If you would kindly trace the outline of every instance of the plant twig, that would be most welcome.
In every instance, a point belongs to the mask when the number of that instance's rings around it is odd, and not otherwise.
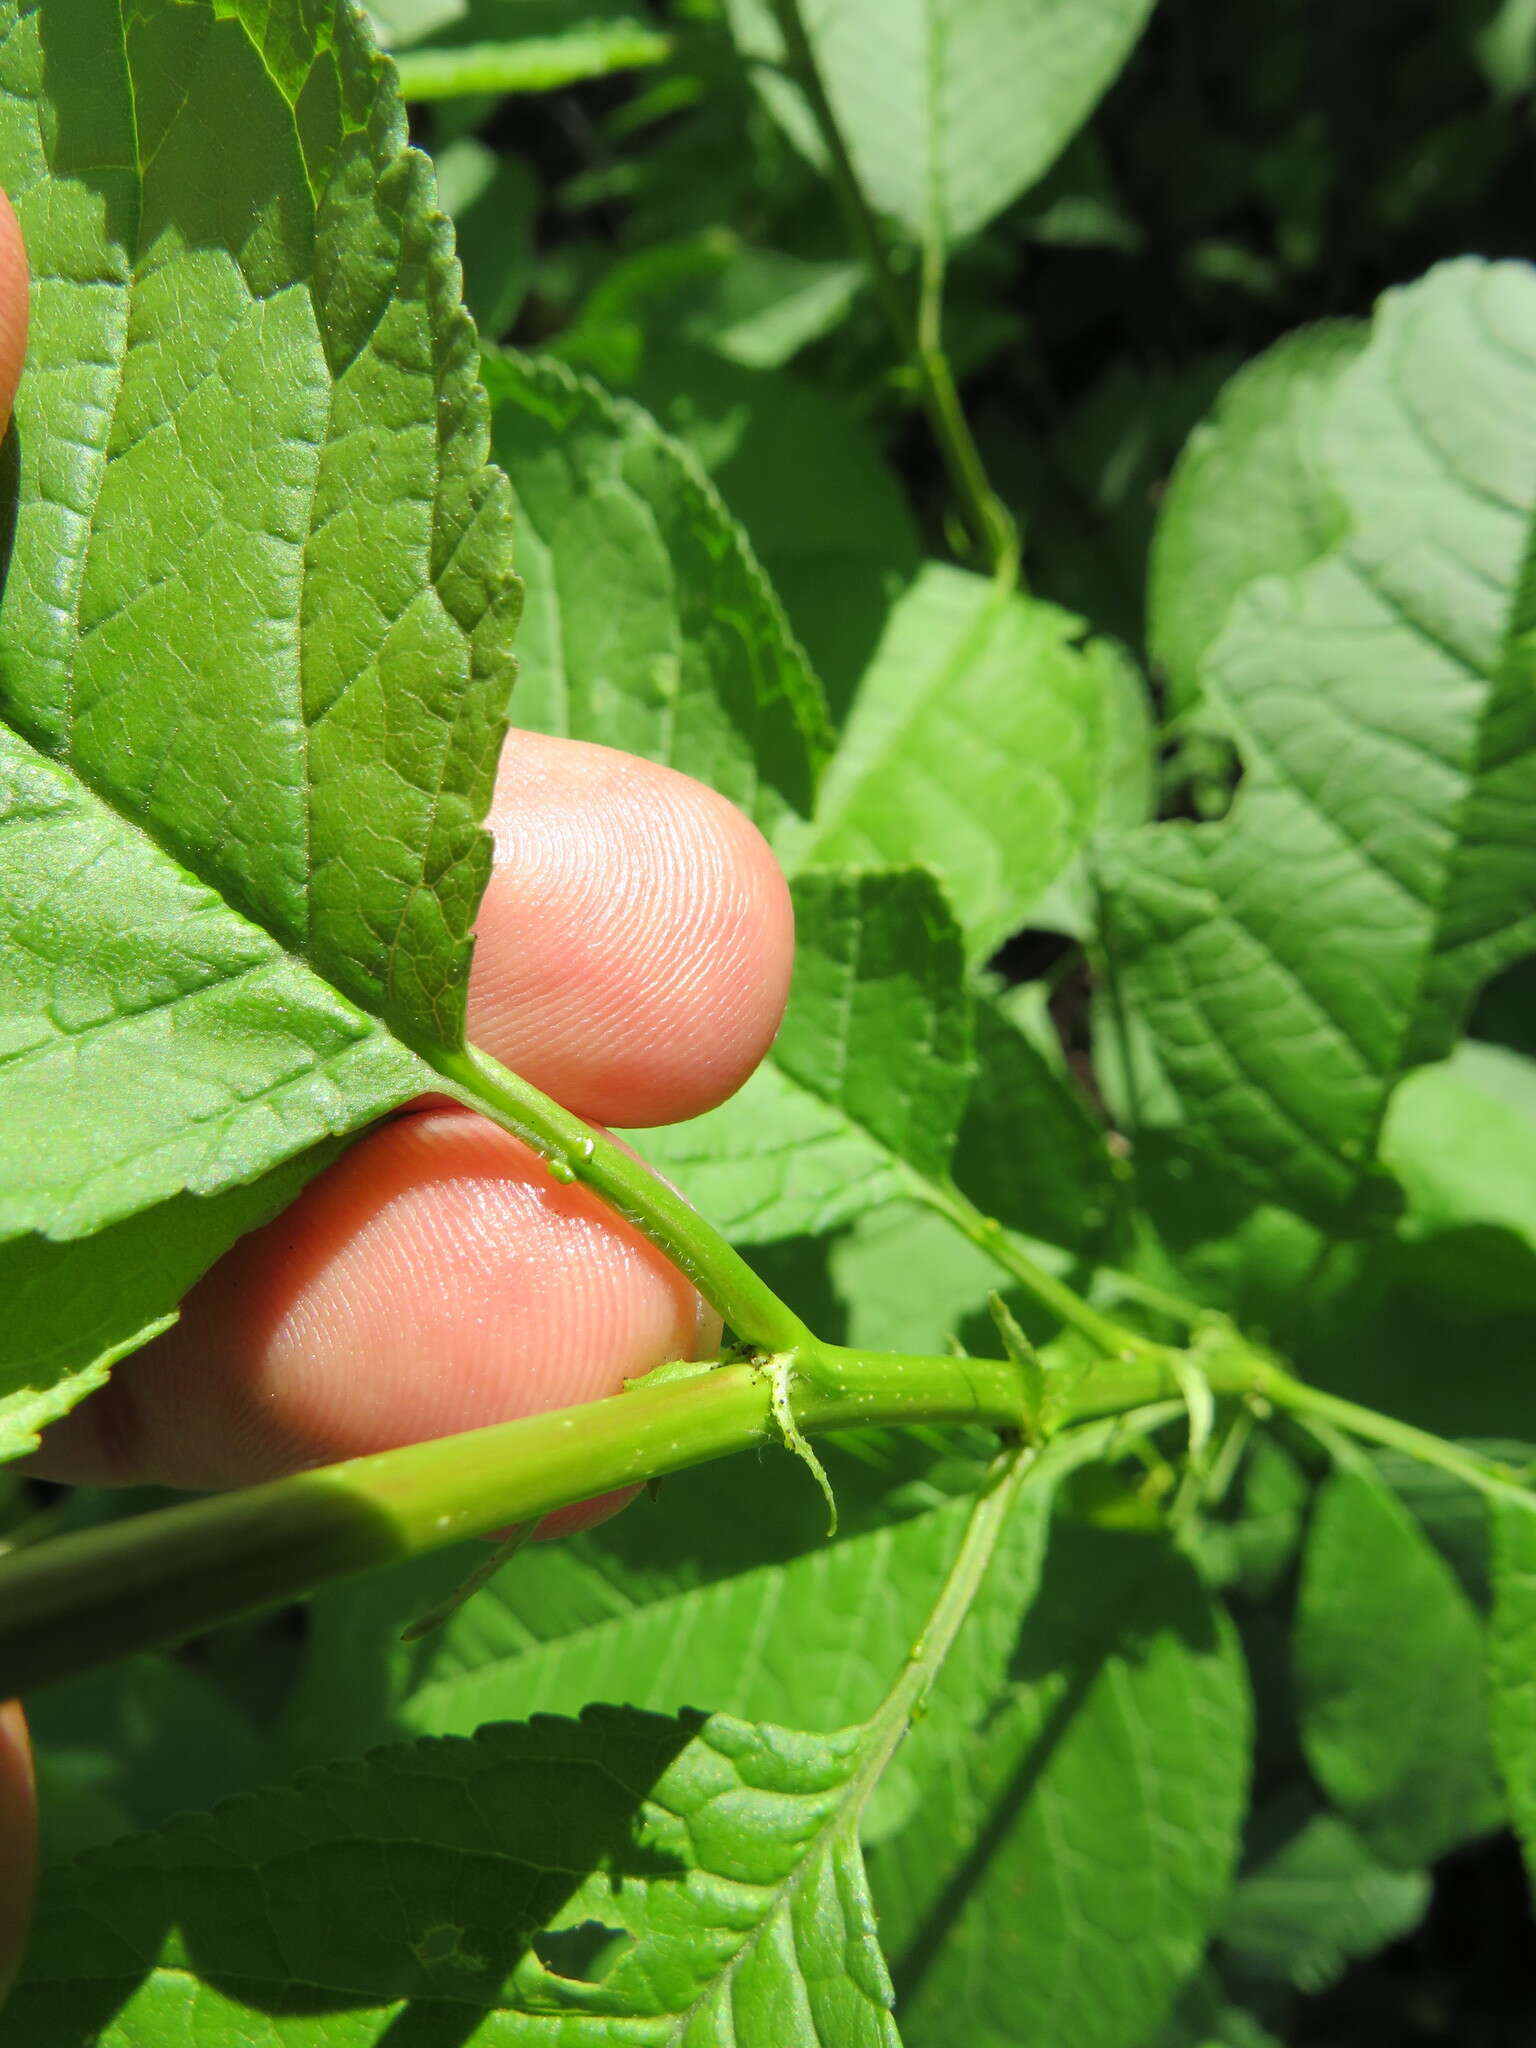
[[[613,1210],[663,1251],[717,1310],[737,1336],[768,1353],[793,1353],[813,1366],[817,1343],[808,1328],[712,1225],[640,1161],[472,1044],[460,1052],[440,1052],[428,1056],[456,1099],[482,1113],[538,1152],[556,1181],[589,1185]]]
[[[1035,1301],[1063,1325],[1085,1336],[1105,1358],[1148,1358],[1166,1355],[1165,1348],[1113,1321],[1080,1297],[1072,1288],[1040,1266],[998,1220],[985,1214],[952,1184],[944,1185],[914,1178],[910,1190],[914,1197],[943,1216],[1031,1295]]]
[[[367,1569],[431,1551],[500,1526],[535,1522],[555,1509],[738,1451],[783,1441],[769,1371],[733,1363],[556,1412],[379,1454],[57,1538],[0,1560],[0,1699],[193,1635]],[[1022,1423],[1017,1372],[1005,1361],[833,1354],[825,1348],[814,1381],[796,1375],[790,1399],[798,1431],[926,1422],[970,1423],[1013,1434]]]
[[[889,328],[916,378],[924,409],[972,537],[992,573],[1011,586],[1018,578],[1019,549],[1015,524],[991,485],[958,396],[949,362],[939,342],[938,298],[931,266],[940,264],[937,250],[928,253],[921,328],[915,323],[891,262],[879,223],[865,193],[819,70],[797,0],[772,0],[784,46],[789,74],[804,96],[827,153],[829,175],[855,247],[867,269]]]
[[[1419,1462],[1447,1472],[1487,1496],[1519,1500],[1528,1507],[1536,1504],[1528,1479],[1517,1468],[1389,1416],[1324,1391],[1273,1367],[1257,1388],[1264,1397],[1302,1423],[1337,1430],[1347,1437],[1402,1452]]]

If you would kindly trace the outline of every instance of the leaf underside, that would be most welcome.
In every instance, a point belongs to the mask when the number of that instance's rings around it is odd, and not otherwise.
[[[414,2024],[436,2031],[448,2016],[500,2042],[739,2048],[896,2048],[897,2033],[854,1825],[867,1778],[867,1730],[813,1736],[697,1713],[674,1719],[593,1706],[576,1722],[547,1718],[483,1730],[472,1740],[430,1740],[304,1775],[293,1785],[86,1856],[60,1877],[35,1929],[27,1974],[7,2017],[38,2048],[102,2036],[123,2048],[165,2041],[168,2029],[221,2039],[259,2024],[262,2040],[292,2048],[398,2040]]]
[[[811,806],[814,765],[826,746],[826,716],[819,685],[789,631],[781,608],[738,527],[691,453],[630,401],[612,398],[556,360],[507,353],[488,355],[483,368],[491,401],[493,451],[512,480],[526,596],[520,639],[519,726],[619,747],[692,775],[731,800],[769,833]]]
[[[0,177],[16,203],[34,274],[29,362],[16,409],[16,518],[0,630],[0,1232],[35,1300],[68,1268],[46,1244],[146,1224],[132,1253],[163,1267],[163,1283],[106,1320],[58,1286],[53,1358],[0,1353],[0,1450],[14,1454],[173,1307],[195,1274],[269,1201],[222,1199],[303,1157],[419,1092],[427,1071],[412,1049],[460,1042],[472,923],[489,865],[483,816],[502,733],[517,605],[504,480],[490,467],[474,340],[427,162],[408,148],[394,85],[351,9],[323,0],[284,13],[191,0],[48,0],[0,11]]]
[[[1338,546],[1295,577],[1251,582],[1203,660],[1203,683],[1236,734],[1248,771],[1230,817],[1215,826],[1162,825],[1112,842],[1103,857],[1104,939],[1122,1003],[1146,1030],[1181,1117],[1202,1144],[1272,1196],[1319,1217],[1338,1216],[1363,1200],[1388,1096],[1404,1071],[1446,1053],[1481,982],[1536,941],[1536,704],[1529,557],[1536,500],[1536,278],[1525,265],[1455,262],[1382,301],[1368,346],[1338,378],[1318,435],[1322,465],[1346,526]]]
[[[951,1177],[990,1217],[1027,1234],[1074,1250],[1095,1241],[1117,1197],[1103,1137],[1069,1083],[999,1005],[972,997],[965,985],[963,944],[942,892],[924,869],[848,870],[811,868],[792,883],[797,929],[797,964],[784,1025],[764,1064],[735,1097],[702,1119],[642,1135],[644,1153],[739,1241],[756,1243],[823,1234],[903,1197],[942,1201]]]
[[[1049,168],[1124,62],[1150,11],[1152,0],[818,0],[803,11],[819,71],[860,177],[872,201],[919,238],[940,249],[981,227]],[[815,160],[821,155],[818,135],[801,98],[770,67],[783,56],[770,0],[730,0],[729,14],[744,52],[756,60],[763,96],[792,139]]]
[[[1316,1780],[1380,1859],[1398,1868],[1413,1868],[1498,1825],[1503,1811],[1493,1771],[1481,1620],[1449,1567],[1399,1500],[1372,1476],[1340,1471],[1325,1484],[1312,1515],[1304,1558],[1294,1643],[1295,1682],[1301,1739]]]

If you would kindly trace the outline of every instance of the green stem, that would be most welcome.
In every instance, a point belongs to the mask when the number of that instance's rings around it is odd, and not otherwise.
[[[1036,1453],[1021,1445],[1012,1452],[1002,1473],[978,1497],[959,1548],[929,1616],[903,1668],[869,1723],[869,1748],[860,1775],[867,1787],[872,1785],[924,1705],[958,1633],[972,1607],[1005,1526],[1026,1483],[1050,1476],[1051,1452]]]
[[[1257,1379],[1255,1391],[1303,1424],[1314,1421],[1339,1429],[1352,1438],[1404,1453],[1419,1462],[1441,1469],[1481,1492],[1500,1497],[1516,1497],[1529,1504],[1533,1495],[1517,1469],[1428,1432],[1310,1385],[1272,1365]]]
[[[1011,582],[1018,573],[1018,540],[1013,521],[991,485],[958,397],[949,363],[938,341],[937,301],[930,284],[925,293],[921,333],[913,319],[890,259],[878,221],[865,193],[824,84],[797,0],[772,0],[785,50],[788,72],[803,93],[826,150],[830,178],[853,243],[865,265],[897,346],[912,368],[936,443],[976,544],[994,575]],[[937,263],[937,251],[924,261]]]
[[[1106,1317],[1035,1261],[996,1219],[985,1214],[953,1185],[913,1179],[912,1194],[950,1222],[1030,1294],[1033,1299],[1063,1325],[1086,1337],[1104,1357],[1142,1359],[1164,1355],[1164,1348]]]
[[[165,1645],[375,1566],[433,1550],[495,1527],[537,1520],[555,1509],[744,1449],[781,1441],[769,1371],[732,1364],[562,1411],[380,1454],[58,1538],[0,1560],[0,1699],[82,1672],[134,1652]],[[800,1431],[947,1421],[1015,1432],[1023,1416],[1016,1370],[1002,1361],[825,1353],[817,1358],[816,1379],[795,1382],[792,1411]]]
[[[737,1364],[663,1369],[611,1399],[397,1450],[55,1539],[0,1559],[0,1699],[76,1675],[135,1652],[161,1647],[379,1565],[440,1548],[499,1525],[535,1522],[556,1509],[726,1455],[786,1440],[772,1367]],[[945,1356],[872,1354],[822,1344],[813,1351],[814,1376],[794,1376],[790,1400],[797,1433],[846,1428],[964,1422],[1018,1437],[1026,1424],[1025,1390],[1012,1363]],[[1213,1331],[1190,1358],[1215,1393],[1268,1402],[1285,1412],[1412,1455],[1488,1492],[1531,1499],[1511,1468],[1304,1384],[1232,1332]],[[1133,1416],[1180,1393],[1179,1353],[1148,1345],[1108,1355],[1062,1389],[1063,1428],[1095,1418]],[[1158,1421],[1180,1412],[1165,1404]]]
[[[813,1357],[817,1346],[811,1332],[709,1222],[641,1162],[475,1046],[428,1055],[456,1099],[482,1112],[541,1155],[556,1181],[589,1185],[612,1209],[663,1251],[747,1344],[772,1352],[794,1352]]]

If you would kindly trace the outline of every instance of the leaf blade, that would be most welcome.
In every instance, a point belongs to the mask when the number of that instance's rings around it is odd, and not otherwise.
[[[1491,1508],[1494,1549],[1494,1604],[1489,1633],[1489,1674],[1492,1733],[1500,1773],[1508,1795],[1511,1820],[1521,1843],[1527,1869],[1536,1877],[1536,1693],[1530,1683],[1536,1637],[1536,1517],[1526,1506],[1502,1501]]]
[[[555,2020],[569,2042],[804,2042],[832,2038],[883,2048],[897,2042],[856,1847],[837,1824],[863,1761],[860,1729],[818,1738],[695,1714],[676,1720],[595,1706],[574,1723],[545,1717],[459,1739],[432,1740],[303,1776],[294,1787],[185,1819],[86,1858],[55,1880],[56,1903],[40,1912],[29,1969],[11,2010],[39,2044],[63,2042],[110,1999],[122,2042],[155,2041],[177,2008],[217,2033],[237,2009],[264,2011],[271,2040],[297,2044],[315,2039],[305,2007],[340,2014],[357,2041],[382,2041],[403,2012],[440,2001],[484,2014],[512,2044],[542,2040]],[[598,1983],[582,1978],[560,1943],[594,1921],[621,1937],[622,1951]],[[77,1967],[81,1921],[104,1917],[92,1982]],[[393,1875],[383,1892],[356,1883],[372,1859]],[[811,1863],[805,1895],[793,1878]]]
[[[486,357],[494,451],[512,476],[526,566],[519,720],[534,729],[623,747],[702,779],[770,830],[792,812],[809,810],[815,769],[826,744],[826,714],[820,690],[750,549],[692,456],[635,404],[609,396],[555,360],[504,353]]]
[[[1395,1496],[1365,1471],[1339,1471],[1328,1481],[1317,1501],[1304,1555],[1298,1619],[1293,1646],[1302,1742],[1315,1776],[1336,1807],[1382,1860],[1410,1870],[1500,1822],[1502,1809],[1491,1766],[1482,1623],[1450,1570]]]
[[[1151,0],[1095,0],[1087,7],[1054,0],[910,0],[831,0],[806,13],[806,28],[822,78],[860,176],[877,208],[896,217],[913,235],[940,249],[977,230],[1041,175],[1065,146],[1127,57],[1150,11]],[[802,103],[765,68],[783,53],[767,0],[730,0],[730,18],[745,56],[762,62],[764,98],[796,144],[817,161],[820,144]]]
[[[126,1247],[137,1215],[178,1216],[156,1302],[135,1286],[115,1318],[67,1291],[71,1262],[40,1243],[19,1252],[32,1298],[52,1274],[59,1329],[44,1381],[30,1325],[1,1367],[9,1453],[167,1317],[197,1269],[276,1201],[261,1180],[330,1141],[350,1134],[428,1085],[414,1048],[461,1038],[471,926],[490,856],[481,821],[501,736],[517,592],[507,556],[506,487],[490,467],[473,342],[426,162],[408,149],[393,83],[350,9],[319,0],[279,19],[258,6],[152,5],[125,17],[116,0],[46,1],[0,14],[8,84],[0,110],[0,170],[27,236],[34,273],[29,365],[15,410],[19,473],[14,545],[0,615],[0,1104],[6,1190],[0,1237],[66,1242],[105,1227]],[[211,1200],[194,1225],[184,1197]]]
[[[984,959],[1019,928],[1051,886],[1064,878],[1092,829],[1110,740],[1110,708],[1123,682],[1109,649],[1077,646],[1078,622],[1055,607],[1001,590],[984,577],[930,562],[892,609],[820,789],[814,819],[781,835],[779,850],[792,871],[811,866],[920,864],[932,868],[944,883],[973,960]]]
[[[1110,843],[1104,856],[1106,934],[1123,999],[1150,1031],[1159,1062],[1197,1136],[1265,1192],[1314,1217],[1336,1217],[1364,1200],[1389,1092],[1406,1069],[1444,1054],[1480,981],[1536,940],[1529,817],[1536,804],[1536,719],[1531,708],[1525,563],[1533,517],[1531,439],[1508,422],[1529,419],[1536,382],[1536,286],[1522,266],[1457,262],[1382,301],[1370,344],[1338,380],[1323,433],[1329,474],[1351,523],[1340,545],[1293,580],[1251,583],[1205,662],[1207,679],[1235,727],[1249,772],[1230,817],[1215,827],[1162,826]],[[1487,365],[1499,396],[1469,397],[1467,361]]]
[[[900,1191],[912,1176],[942,1176],[957,1133],[972,1074],[970,1021],[958,934],[935,882],[923,870],[861,871],[806,871],[793,884],[799,941],[789,1009],[769,1058],[738,1095],[702,1119],[643,1135],[645,1153],[733,1236],[753,1242],[820,1233]]]
[[[1044,2048],[1130,2048],[1155,2026],[1199,1956],[1227,1888],[1244,1805],[1249,1714],[1245,1680],[1230,1629],[1206,1600],[1188,1566],[1161,1543],[1058,1523],[1040,1592],[980,1732],[930,1775],[926,1808],[871,1855],[871,1880],[891,1946],[905,2034],[913,2047],[959,2039],[1002,2047],[1024,2037]]]

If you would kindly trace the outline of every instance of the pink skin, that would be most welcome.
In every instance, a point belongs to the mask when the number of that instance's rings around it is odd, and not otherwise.
[[[34,1469],[70,1481],[223,1487],[604,1395],[652,1365],[713,1347],[717,1326],[674,1267],[581,1187],[558,1185],[522,1146],[468,1111],[432,1105],[391,1122],[355,1146],[274,1223],[244,1239],[190,1296],[178,1326],[117,1371],[109,1386],[48,1431]],[[765,1051],[782,1012],[793,946],[785,882],[757,830],[715,794],[675,772],[596,746],[517,733],[507,743],[492,810],[497,865],[484,903],[471,988],[471,1032],[487,1050],[589,1117],[622,1126],[681,1119],[708,1108],[738,1087]]]
[[[48,1431],[32,1469],[64,1480],[219,1488],[598,1397],[668,1358],[709,1355],[719,1324],[670,1263],[580,1187],[557,1185],[521,1145],[472,1114],[427,1102],[361,1140],[274,1223],[242,1240],[190,1295],[177,1328],[118,1368],[110,1385]],[[604,1125],[641,1126],[696,1116],[739,1088],[768,1047],[785,1001],[794,939],[787,887],[760,834],[729,804],[685,775],[598,746],[514,732],[504,751],[491,813],[496,866],[483,906],[470,993],[470,1036],[577,1112]],[[31,1776],[21,1715],[0,1707],[0,1991],[25,1931],[33,1839]],[[0,403],[7,418],[25,346],[26,268],[18,228],[0,193]],[[556,1518],[561,1528],[587,1525],[623,1503],[611,1496]]]
[[[0,2003],[4,1998],[19,1962],[29,1920],[36,1859],[36,1819],[32,1768],[25,1723],[18,1703],[0,1704]],[[7,196],[0,190],[0,432],[8,425],[26,345],[28,310],[28,273],[20,230]]]

